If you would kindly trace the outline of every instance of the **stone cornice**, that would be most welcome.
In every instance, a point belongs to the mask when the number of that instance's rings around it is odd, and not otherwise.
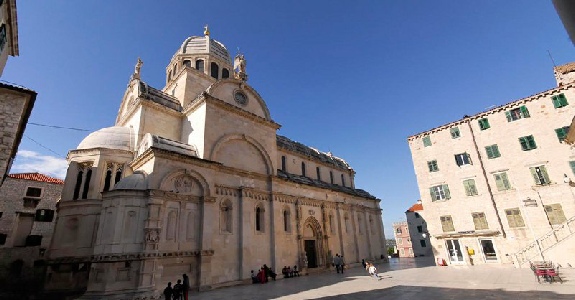
[[[408,137],[407,140],[410,141],[456,126],[475,120],[486,117],[490,115],[514,108],[529,102],[534,101],[547,96],[553,95],[559,92],[567,90],[575,87],[575,83],[572,82],[564,85],[541,92],[534,95],[511,102],[477,114],[476,115],[464,117],[463,119],[453,122],[422,132],[413,135]]]
[[[275,130],[279,129],[281,125],[272,121],[256,115],[252,113],[239,108],[211,95],[206,92],[203,92],[187,106],[184,108],[183,112],[186,116],[190,112],[194,110],[203,103],[211,104],[217,107],[226,111],[231,112],[244,118],[254,122],[271,128]]]
[[[48,265],[64,263],[75,263],[90,262],[94,263],[101,262],[117,262],[135,260],[141,260],[151,258],[166,258],[183,257],[206,256],[214,256],[215,251],[211,249],[204,250],[178,251],[165,251],[143,252],[100,254],[96,255],[79,257],[64,257],[49,259],[48,261]]]
[[[83,149],[79,149],[69,150],[67,156],[67,160],[69,161],[71,160],[73,155],[79,155],[77,156],[90,154],[95,155],[100,155],[100,153],[109,154],[128,154],[128,153],[132,154],[134,152],[130,151],[117,149],[112,149],[99,147],[97,148]]]
[[[312,161],[317,164],[319,164],[329,169],[337,170],[342,172],[345,174],[350,174],[351,172],[355,173],[354,169],[348,168],[340,168],[335,166],[335,165],[327,163],[322,161],[295,151],[288,149],[284,147],[279,146],[277,147],[278,151],[280,151],[285,152],[291,155],[293,155],[305,160]]]

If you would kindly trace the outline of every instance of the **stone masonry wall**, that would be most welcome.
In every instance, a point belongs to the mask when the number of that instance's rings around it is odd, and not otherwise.
[[[21,119],[23,115],[23,111],[26,103],[24,95],[4,89],[0,89],[0,179],[4,176],[7,171],[8,164],[10,159],[12,149],[14,144]]]

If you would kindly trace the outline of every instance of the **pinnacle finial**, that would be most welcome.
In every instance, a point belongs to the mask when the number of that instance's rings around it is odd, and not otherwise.
[[[143,64],[143,61],[142,61],[139,56],[136,64],[133,76],[133,78],[138,79],[140,78],[140,74],[141,68]]]
[[[207,23],[204,27],[204,34],[205,36],[209,36],[210,34],[209,28]]]

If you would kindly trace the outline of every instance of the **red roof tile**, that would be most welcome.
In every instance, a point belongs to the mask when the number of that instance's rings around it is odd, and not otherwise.
[[[408,209],[409,212],[422,211],[423,209],[423,205],[421,203],[417,203],[415,204]]]
[[[59,184],[64,184],[63,180],[47,176],[47,175],[42,174],[35,172],[37,173],[26,173],[12,174],[8,175],[8,177],[16,179],[32,180],[35,181],[50,183]]]

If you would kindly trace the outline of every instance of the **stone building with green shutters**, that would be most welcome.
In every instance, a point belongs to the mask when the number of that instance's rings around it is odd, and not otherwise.
[[[449,265],[468,264],[513,264],[523,266],[534,260],[551,260],[557,263],[575,265],[575,257],[565,254],[575,252],[575,182],[575,151],[564,142],[572,119],[575,114],[575,62],[553,68],[557,87],[488,110],[408,137],[422,202],[426,209],[425,216],[434,253],[437,258],[444,259]]]

